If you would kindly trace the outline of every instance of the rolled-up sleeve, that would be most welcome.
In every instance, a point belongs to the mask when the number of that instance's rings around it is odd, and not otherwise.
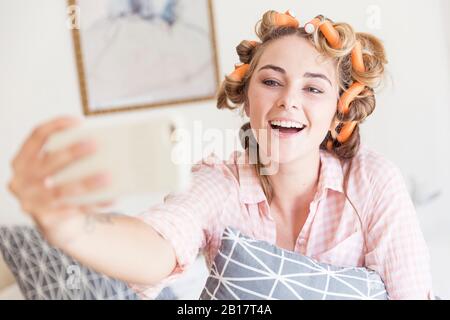
[[[165,239],[170,242],[175,252],[177,263],[171,274],[158,285],[154,287],[131,284],[129,285],[143,298],[155,298],[161,289],[180,276],[196,259],[200,250],[206,245],[210,232],[215,226],[226,202],[233,192],[237,192],[231,171],[224,164],[220,164],[214,158],[212,163],[199,162],[191,168],[192,177],[190,187],[181,192],[174,192],[167,195],[162,203],[153,206],[137,217],[151,226]]]
[[[421,230],[415,209],[408,192],[402,174],[398,168],[394,166],[385,169],[375,178],[372,201],[371,211],[368,222],[366,266],[378,272],[384,281],[390,299],[433,299],[429,252]]]

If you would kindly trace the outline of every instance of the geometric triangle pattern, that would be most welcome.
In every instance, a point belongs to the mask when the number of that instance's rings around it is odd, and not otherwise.
[[[16,279],[20,289],[25,298],[31,300],[141,300],[137,295],[126,283],[96,272],[82,265],[56,248],[50,246],[42,237],[36,229],[26,226],[14,226],[10,227],[0,227],[0,249],[6,262]],[[170,289],[166,287],[157,299],[171,299],[175,298]]]
[[[342,267],[321,263],[303,255],[277,247],[265,241],[256,240],[245,236],[238,230],[228,227],[224,231],[220,248],[213,262],[204,288],[199,300],[345,300],[349,299],[368,300],[384,300],[389,298],[381,277],[374,271],[361,267]]]

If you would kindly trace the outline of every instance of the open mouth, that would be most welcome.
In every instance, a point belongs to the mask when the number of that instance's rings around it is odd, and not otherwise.
[[[297,133],[303,130],[306,126],[298,123],[282,121],[270,121],[269,123],[271,127],[273,130],[277,130],[281,133],[286,134],[292,134]]]

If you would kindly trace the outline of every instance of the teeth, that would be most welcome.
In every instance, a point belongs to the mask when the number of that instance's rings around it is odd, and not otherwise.
[[[302,128],[305,126],[297,122],[289,121],[282,121],[276,120],[274,121],[270,121],[270,124],[273,125],[279,126],[287,128]]]

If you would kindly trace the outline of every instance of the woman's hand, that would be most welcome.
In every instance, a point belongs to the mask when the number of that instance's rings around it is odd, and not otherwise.
[[[75,144],[63,150],[50,153],[43,151],[43,147],[51,134],[80,124],[79,120],[69,117],[56,119],[38,126],[27,139],[12,162],[13,174],[9,187],[12,193],[16,196],[25,212],[31,215],[50,244],[59,248],[82,264],[107,275],[127,282],[153,285],[169,275],[175,267],[176,263],[175,253],[170,243],[149,225],[138,219],[124,215],[97,213],[90,207],[71,205],[64,202],[64,197],[84,195],[107,185],[109,178],[104,174],[99,174],[58,186],[49,184],[49,177],[79,159],[95,152],[95,146],[89,141]]]
[[[51,134],[79,125],[81,120],[74,117],[59,117],[36,127],[25,141],[12,162],[12,177],[8,187],[19,201],[23,210],[30,215],[46,236],[50,235],[66,222],[87,212],[90,208],[83,206],[69,205],[63,201],[65,197],[84,195],[108,184],[108,176],[104,174],[98,174],[65,184],[52,186],[50,177],[74,162],[86,156],[95,152],[95,144],[91,141],[81,141],[64,149],[52,152],[44,152],[43,147]]]

